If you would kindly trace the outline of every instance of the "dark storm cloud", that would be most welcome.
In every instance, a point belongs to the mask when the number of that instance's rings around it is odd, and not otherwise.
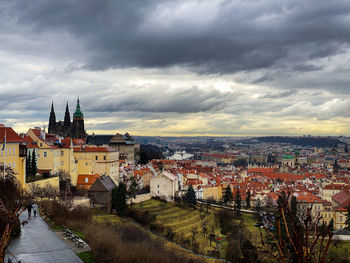
[[[186,113],[209,112],[219,111],[219,110],[223,109],[235,100],[238,95],[234,92],[223,92],[213,89],[207,90],[199,89],[198,87],[169,89],[169,87],[164,87],[152,86],[145,89],[138,87],[128,87],[125,93],[118,91],[119,95],[112,96],[108,94],[96,102],[87,104],[92,105],[86,109],[95,112],[126,112],[130,111],[149,112],[163,112]]]
[[[6,10],[14,16],[18,24],[33,28],[37,33],[54,32],[68,32],[78,40],[86,54],[83,62],[88,69],[101,70],[117,67],[163,67],[175,65],[182,65],[202,74],[215,73],[231,73],[239,71],[248,71],[267,68],[284,68],[301,72],[313,70],[322,70],[321,66],[314,66],[308,62],[319,58],[323,58],[342,52],[342,48],[347,47],[350,40],[349,14],[350,6],[348,1],[279,1],[223,1],[219,3],[215,1],[92,1],[73,1],[69,0],[55,1],[18,1],[6,5]]]
[[[262,99],[266,98],[271,99],[281,98],[285,98],[296,94],[296,91],[284,91],[286,92],[272,93],[268,93],[260,98],[264,98]]]

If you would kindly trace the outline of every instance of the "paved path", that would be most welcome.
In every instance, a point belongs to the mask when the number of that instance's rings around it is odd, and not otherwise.
[[[14,255],[17,260],[21,260],[21,263],[82,263],[79,257],[61,240],[49,229],[48,225],[44,222],[40,216],[32,217],[28,220],[28,224],[23,225],[19,238],[12,240],[8,249],[9,252]],[[24,211],[20,217],[21,221],[27,220],[27,211]],[[5,258],[5,262],[7,262],[7,258]],[[16,260],[12,261],[16,263]],[[12,256],[10,256],[11,260]]]

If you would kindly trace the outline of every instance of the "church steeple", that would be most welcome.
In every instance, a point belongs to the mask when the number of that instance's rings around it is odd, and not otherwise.
[[[71,127],[71,123],[69,109],[68,103],[67,101],[65,114],[64,121],[64,128],[66,132],[66,133],[70,133]]]
[[[86,136],[86,134],[84,126],[84,119],[83,114],[80,109],[80,105],[79,96],[77,100],[76,110],[74,114],[73,114],[72,133],[72,137],[75,138],[85,138]]]
[[[83,117],[83,114],[80,109],[80,105],[79,96],[77,100],[76,110],[74,114],[73,113],[73,117]]]
[[[54,110],[53,102],[52,102],[50,115],[49,120],[48,134],[49,133],[53,133],[55,131],[56,125],[56,118]]]

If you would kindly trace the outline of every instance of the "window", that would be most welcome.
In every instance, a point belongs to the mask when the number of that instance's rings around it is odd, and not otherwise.
[[[11,147],[9,147],[9,156],[11,156]]]
[[[40,147],[42,147],[42,143],[40,143]]]
[[[47,152],[44,152],[44,157],[47,157]]]
[[[11,164],[10,162],[8,166],[11,168]]]
[[[88,163],[88,162],[86,162],[85,164],[87,167]]]
[[[5,156],[7,156],[7,148],[5,148]]]
[[[343,217],[341,215],[339,218],[340,223],[341,222],[342,222]]]
[[[15,168],[15,162],[13,162],[13,168]]]
[[[88,183],[88,177],[85,178],[85,183]]]
[[[13,147],[13,155],[15,155],[15,149],[17,148]]]
[[[98,156],[97,157],[96,155],[95,160],[98,160]]]
[[[104,156],[104,160],[106,160],[106,156]]]
[[[61,156],[64,156],[64,151],[61,151]]]

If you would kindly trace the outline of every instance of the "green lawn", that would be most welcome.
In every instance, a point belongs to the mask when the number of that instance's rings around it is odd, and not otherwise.
[[[169,212],[169,215],[173,215],[171,214],[176,211],[179,212],[185,211],[183,209],[179,209],[172,204],[170,203],[166,205],[166,207],[163,206],[163,202],[162,204],[158,203],[160,201],[154,200],[150,200],[150,202],[148,202],[148,201],[143,204],[139,205],[133,207],[140,210],[140,207],[147,207],[154,212],[151,213],[157,213],[157,211],[159,215],[164,215]],[[112,215],[100,214],[102,215],[97,215],[93,216],[93,220],[99,223],[106,223],[116,225],[129,224],[133,223],[130,220],[130,219],[117,216],[118,215]],[[167,241],[163,244],[170,249],[179,249],[183,251],[185,253],[189,253],[189,252],[182,250],[184,249],[175,244]],[[205,259],[205,262],[217,262],[217,260],[215,259]],[[164,209],[164,213],[160,212],[160,208],[156,208],[157,205],[160,206],[162,205],[162,209]],[[151,234],[152,238],[158,239],[159,237],[152,233]],[[177,223],[174,219],[173,224],[174,224],[173,229]],[[193,211],[189,210],[190,211],[186,210],[186,211],[191,213]],[[163,217],[162,221],[165,221],[165,218]],[[181,216],[182,213],[177,214]],[[170,211],[174,211],[172,212],[170,214]],[[138,224],[137,226],[141,228]],[[168,211],[167,209],[168,207],[169,209]]]
[[[203,254],[208,254],[208,251],[212,251],[215,247],[214,241],[210,246],[209,234],[213,228],[216,237],[220,239],[222,247],[220,251],[222,258],[225,254],[225,248],[227,244],[225,236],[221,234],[221,230],[218,224],[215,220],[215,210],[210,208],[207,214],[206,212],[206,208],[194,210],[191,208],[184,208],[176,206],[176,204],[170,202],[166,203],[152,199],[145,202],[135,205],[134,208],[140,211],[148,211],[152,214],[156,215],[156,221],[161,223],[171,228],[175,232],[175,236],[174,240],[179,243],[183,243],[185,239],[185,246],[191,248],[192,241],[199,243],[199,252]],[[254,227],[254,225],[257,221],[255,215],[242,213],[242,217],[249,231],[252,232],[258,233],[258,228]],[[207,234],[203,234],[203,227],[207,228]],[[258,235],[254,235],[255,238]]]
[[[94,263],[94,260],[92,255],[90,251],[86,251],[88,252],[85,252],[77,254],[81,260],[85,263]]]

